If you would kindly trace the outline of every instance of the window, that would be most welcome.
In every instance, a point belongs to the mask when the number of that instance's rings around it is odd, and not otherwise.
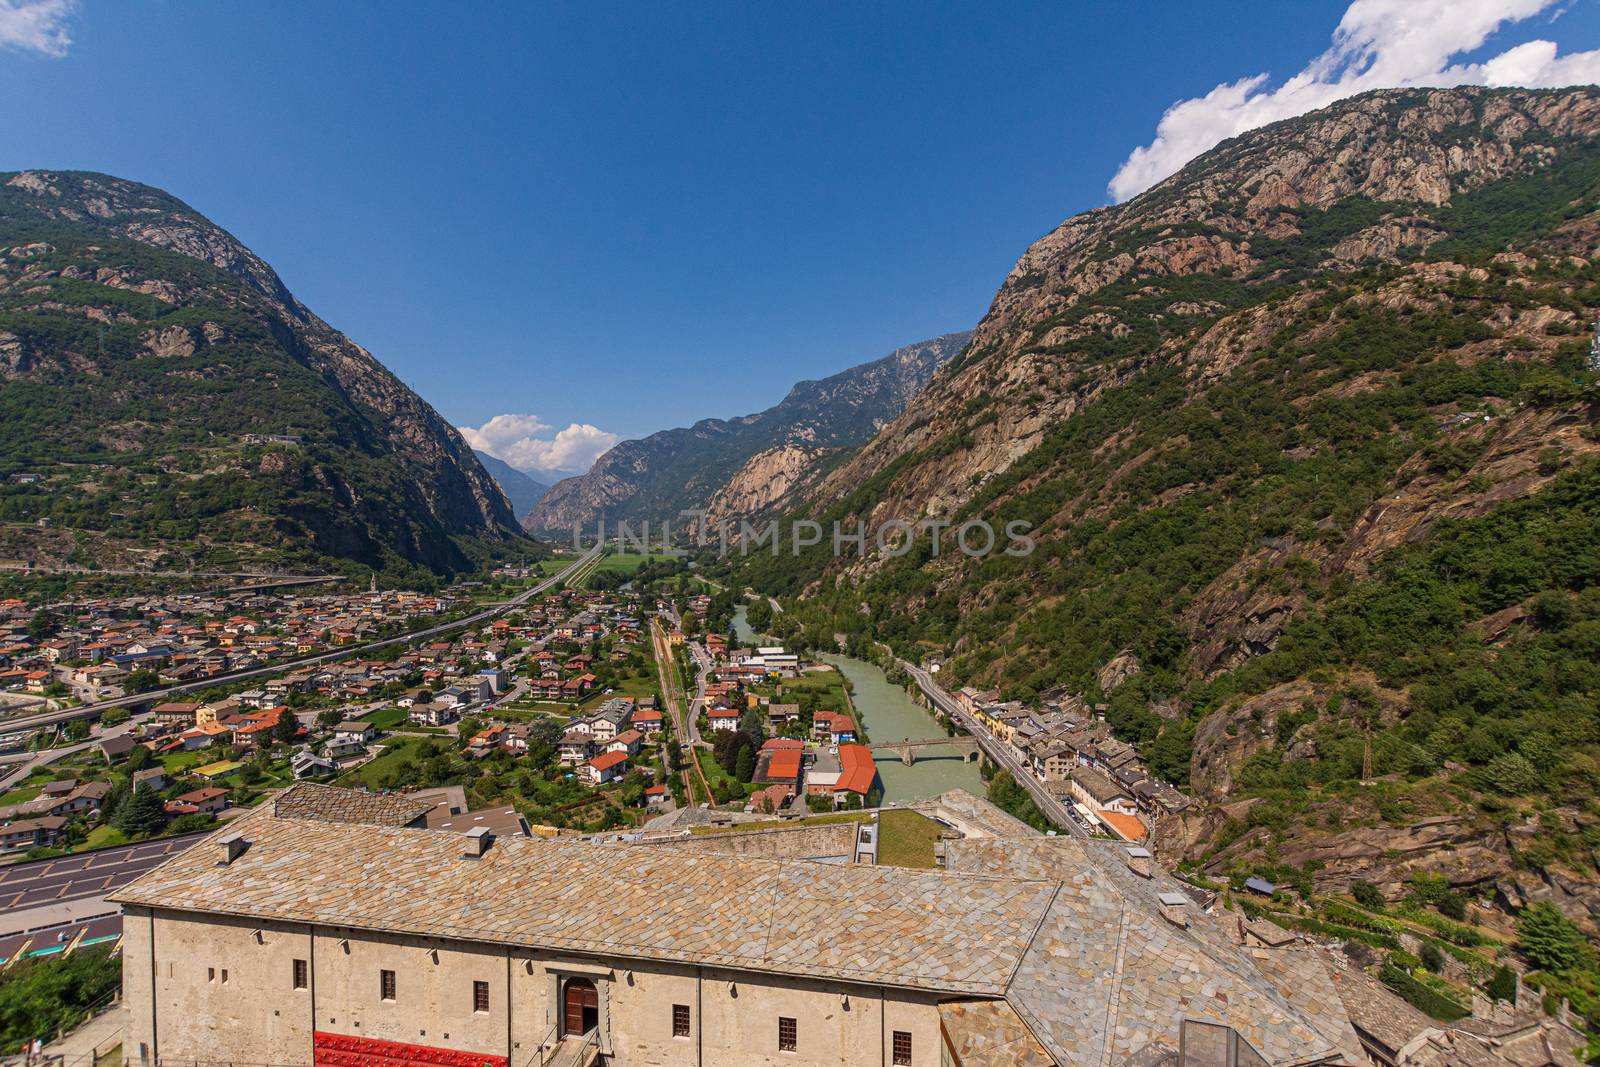
[[[489,1013],[489,984],[484,981],[473,981],[473,1011],[479,1013]]]
[[[690,1010],[688,1005],[680,1004],[673,1004],[672,1009],[672,1037],[690,1037]]]
[[[778,1047],[780,1051],[794,1052],[797,1048],[797,1020],[792,1017],[779,1017]]]
[[[912,1064],[912,1037],[909,1032],[895,1030],[892,1036],[892,1063],[898,1067]]]
[[[221,984],[227,984],[228,980],[228,969],[221,969]]]
[[[216,977],[215,967],[207,967],[207,982],[214,982]]]
[[[394,970],[380,970],[380,998],[385,1001],[396,1001],[396,978]]]
[[[294,989],[308,989],[308,965],[306,959],[293,959],[292,978]]]

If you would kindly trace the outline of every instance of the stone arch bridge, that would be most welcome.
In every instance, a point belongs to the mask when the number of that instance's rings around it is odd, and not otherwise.
[[[980,754],[979,742],[971,736],[954,736],[893,742],[874,743],[870,746],[875,756],[881,753],[894,753],[904,765],[913,765],[919,756],[926,758],[944,754],[929,752],[935,749],[954,749],[966,763],[976,761]]]

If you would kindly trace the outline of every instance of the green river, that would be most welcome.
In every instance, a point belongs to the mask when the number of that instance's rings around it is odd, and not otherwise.
[[[872,741],[877,743],[944,736],[944,730],[934,716],[891,682],[877,665],[851,657],[825,654],[819,658],[841,671],[851,686],[856,713]],[[966,763],[954,750],[938,749],[919,754],[916,763],[905,767],[893,753],[885,752],[875,756],[886,802],[906,802],[932,796],[954,788],[963,788],[982,797],[984,790],[976,763]],[[735,611],[734,632],[741,643],[752,644],[758,638],[747,622],[745,610],[742,606]]]

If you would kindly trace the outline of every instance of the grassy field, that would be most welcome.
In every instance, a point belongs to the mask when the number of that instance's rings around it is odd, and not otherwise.
[[[935,846],[940,834],[939,824],[917,812],[905,810],[892,810],[881,813],[878,861],[879,865],[920,868],[936,868]]]
[[[407,736],[393,738],[386,742],[384,750],[381,755],[340,776],[336,784],[348,786],[359,784],[369,789],[378,789],[380,780],[394,765],[414,756],[415,750],[427,739]]]
[[[364,721],[371,723],[377,730],[390,730],[408,723],[409,709],[392,705],[377,710],[362,717]]]
[[[0,806],[8,806],[23,803],[35,799],[41,790],[44,783],[51,780],[51,776],[47,768],[42,772],[35,770],[22,784],[0,795]]]
[[[631,574],[648,562],[660,562],[677,558],[661,553],[640,554],[631,553],[627,554],[609,554],[601,559],[594,570],[599,571],[610,571]]]

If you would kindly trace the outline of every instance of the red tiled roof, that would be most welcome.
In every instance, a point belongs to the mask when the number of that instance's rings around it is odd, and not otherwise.
[[[841,766],[841,773],[834,790],[854,792],[866,796],[876,778],[876,768],[870,749],[865,745],[846,744],[839,747],[839,758]]]
[[[1124,814],[1112,811],[1100,811],[1095,814],[1101,820],[1117,834],[1128,841],[1142,841],[1145,837],[1147,832],[1145,826],[1136,816]]]
[[[792,781],[798,777],[801,769],[801,750],[784,748],[773,750],[767,765],[766,776],[770,779],[785,781]]]
[[[626,761],[628,757],[626,753],[618,751],[605,753],[590,760],[590,764],[596,768],[602,770],[608,769]]]

